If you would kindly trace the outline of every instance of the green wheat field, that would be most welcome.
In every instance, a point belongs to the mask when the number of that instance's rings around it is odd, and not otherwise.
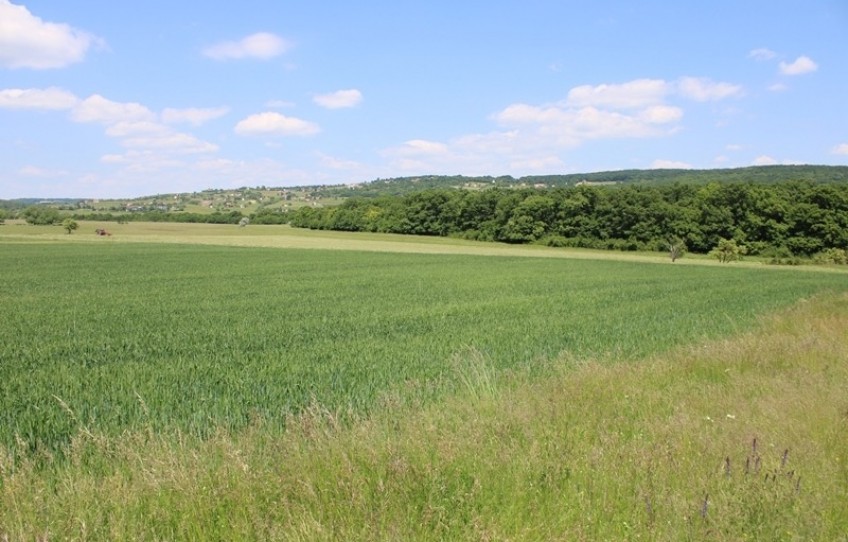
[[[722,265],[689,257],[673,264],[661,255],[626,255],[391,236],[304,232],[290,228],[152,224],[110,225],[111,238],[94,237],[95,223],[83,223],[78,233],[8,223],[0,228],[0,301],[0,540],[848,540],[848,274],[823,267],[782,268],[749,262]]]

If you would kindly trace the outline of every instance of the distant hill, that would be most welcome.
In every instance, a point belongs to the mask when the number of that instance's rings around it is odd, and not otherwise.
[[[789,181],[807,181],[817,183],[848,183],[848,166],[790,165],[769,166],[754,166],[741,168],[696,170],[690,169],[639,169],[571,174],[528,176],[517,178],[509,176],[492,177],[440,176],[436,175],[380,179],[351,186],[335,186],[323,187],[322,192],[341,198],[354,196],[373,197],[384,195],[401,195],[432,188],[454,188],[477,189],[490,186],[526,186],[551,187],[572,186],[579,183],[596,184],[624,184],[635,183],[652,185],[678,183],[690,184],[754,182],[759,183],[777,183]]]
[[[428,175],[378,179],[364,183],[290,187],[265,187],[229,189],[209,189],[192,193],[150,195],[136,198],[101,200],[26,198],[0,201],[0,208],[19,209],[30,205],[41,204],[67,209],[87,209],[114,213],[157,210],[165,212],[228,212],[236,209],[247,215],[264,209],[278,211],[291,210],[301,206],[335,205],[350,197],[398,196],[435,188],[478,190],[494,187],[554,187],[573,186],[580,183],[612,185],[633,183],[653,185],[676,183],[690,184],[755,182],[760,183],[779,183],[789,181],[807,181],[815,183],[848,183],[848,166],[794,165],[775,165],[724,169],[638,169],[572,174],[528,176],[517,178],[510,176],[464,176]]]

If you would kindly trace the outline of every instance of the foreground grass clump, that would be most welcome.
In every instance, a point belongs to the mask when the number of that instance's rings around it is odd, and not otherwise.
[[[343,425],[335,414],[316,405],[289,419],[285,431],[272,431],[259,420],[241,432],[219,432],[204,441],[177,432],[167,435],[141,430],[111,438],[97,433],[79,433],[68,450],[68,462],[13,461],[7,454],[0,463],[0,538],[43,539],[350,540],[845,540],[848,529],[848,401],[843,384],[848,380],[848,295],[805,301],[769,320],[757,331],[677,349],[632,365],[565,360],[544,379],[524,371],[494,372],[486,355],[469,349],[453,361],[465,388],[452,397],[423,408],[401,406]]]
[[[142,428],[208,438],[218,429],[237,430],[260,418],[269,427],[278,429],[314,402],[335,412],[362,414],[384,404],[431,401],[464,386],[454,367],[469,351],[482,355],[493,374],[521,368],[543,375],[549,362],[564,353],[575,359],[598,358],[633,360],[688,342],[718,336],[755,325],[758,315],[827,289],[845,289],[845,275],[752,268],[728,269],[626,262],[454,255],[402,254],[181,245],[105,243],[17,243],[0,252],[4,274],[0,294],[6,316],[0,326],[0,446],[42,458],[59,453],[79,431],[112,436]]]

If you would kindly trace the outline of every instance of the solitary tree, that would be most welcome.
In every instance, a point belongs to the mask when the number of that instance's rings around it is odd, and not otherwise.
[[[709,255],[715,257],[722,263],[724,263],[741,259],[741,256],[747,253],[745,246],[739,246],[734,239],[727,239],[721,238],[717,246],[710,251]]]
[[[676,260],[683,256],[686,251],[686,244],[681,238],[677,237],[673,237],[668,243],[668,248],[670,257],[672,262],[676,261]]]
[[[78,223],[71,218],[66,218],[62,223],[62,227],[66,230],[69,235],[75,230],[78,229]]]

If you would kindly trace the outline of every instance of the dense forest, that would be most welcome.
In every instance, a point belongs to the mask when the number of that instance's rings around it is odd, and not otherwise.
[[[627,250],[666,250],[672,240],[682,241],[690,252],[706,253],[716,248],[722,239],[733,240],[752,254],[809,256],[828,249],[848,249],[848,184],[794,181],[774,184],[752,182],[693,184],[634,184],[615,186],[584,185],[559,188],[494,188],[483,190],[431,189],[400,196],[385,196],[374,198],[351,198],[336,207],[305,207],[290,213],[290,225],[305,228],[447,236],[490,241]]]
[[[848,183],[848,166],[788,165],[738,167],[736,168],[697,170],[693,169],[638,169],[585,173],[527,176],[516,178],[509,176],[444,176],[434,175],[378,179],[365,183],[353,185],[321,186],[320,193],[326,197],[375,197],[387,195],[402,195],[433,188],[530,187],[543,187],[547,188],[575,186],[579,184],[645,184],[652,185],[681,183],[686,184],[706,184],[714,182],[729,183],[781,183],[791,181],[808,181],[818,183]]]

